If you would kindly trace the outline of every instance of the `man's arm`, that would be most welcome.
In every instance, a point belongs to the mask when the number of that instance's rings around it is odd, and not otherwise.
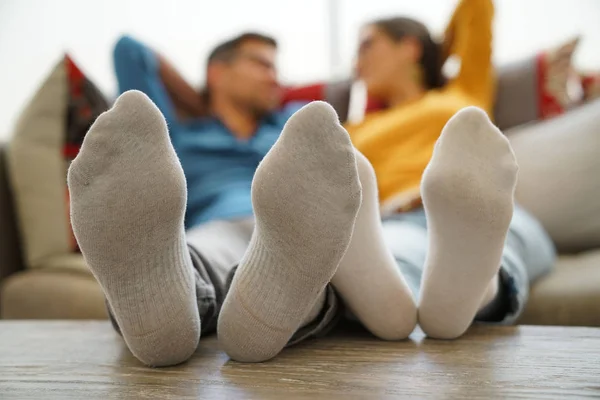
[[[129,90],[138,90],[147,94],[162,112],[170,126],[178,122],[178,114],[182,111],[188,115],[195,115],[200,113],[201,99],[174,68],[162,57],[141,43],[128,36],[123,36],[118,41],[114,49],[113,58],[115,71],[118,82],[120,94]]]
[[[164,85],[166,90],[176,109],[178,115],[191,117],[203,115],[207,112],[206,107],[202,98],[198,92],[190,85],[165,57],[155,52],[158,61],[160,78]]]

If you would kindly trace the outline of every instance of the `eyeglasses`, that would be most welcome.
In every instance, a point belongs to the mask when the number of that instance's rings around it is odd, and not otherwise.
[[[359,54],[363,54],[371,48],[374,42],[374,38],[372,37],[368,37],[366,38],[360,42],[359,46],[358,51]]]
[[[247,52],[241,52],[237,53],[234,59],[244,59],[256,64],[266,69],[272,70],[276,70],[276,64],[262,56],[255,54]]]

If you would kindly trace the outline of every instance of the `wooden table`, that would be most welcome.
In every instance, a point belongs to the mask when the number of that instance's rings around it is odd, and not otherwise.
[[[203,339],[195,357],[186,364],[173,368],[153,369],[144,367],[130,354],[120,338],[106,322],[0,322],[0,399],[256,399],[325,398],[329,399],[424,398],[488,399],[505,398],[542,398],[546,399],[585,398],[600,398],[600,329],[587,328],[533,327],[474,327],[466,337],[455,341],[438,341],[425,339],[418,331],[409,341],[396,343],[378,341],[361,332],[337,333],[331,337],[308,342],[287,350],[271,362],[250,365],[231,362],[220,349],[214,336]]]

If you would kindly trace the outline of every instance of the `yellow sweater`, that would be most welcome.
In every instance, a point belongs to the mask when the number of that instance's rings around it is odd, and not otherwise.
[[[460,72],[444,87],[437,90],[431,90],[417,101],[369,114],[360,124],[346,126],[354,144],[371,162],[376,172],[383,212],[391,212],[408,208],[419,199],[419,188],[422,175],[432,155],[434,145],[447,121],[458,111],[466,106],[473,105],[480,107],[491,114],[495,92],[495,79],[491,62],[492,21],[494,12],[492,0],[462,0],[457,7],[446,31],[448,55],[457,57],[460,61]]]

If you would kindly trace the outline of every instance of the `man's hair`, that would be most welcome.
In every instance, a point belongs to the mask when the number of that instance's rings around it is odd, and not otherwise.
[[[258,41],[277,48],[277,41],[272,37],[256,32],[245,32],[216,46],[209,54],[207,61],[207,67],[214,62],[229,62],[233,60],[237,54],[237,52],[243,43],[250,41]],[[204,102],[207,106],[210,101],[210,92],[207,83],[200,93],[204,100]]]
[[[217,61],[230,62],[235,56],[237,51],[238,51],[242,44],[248,41],[258,41],[272,46],[277,48],[277,41],[273,38],[269,36],[255,32],[246,32],[237,36],[218,45],[210,52],[207,60],[207,64]]]

